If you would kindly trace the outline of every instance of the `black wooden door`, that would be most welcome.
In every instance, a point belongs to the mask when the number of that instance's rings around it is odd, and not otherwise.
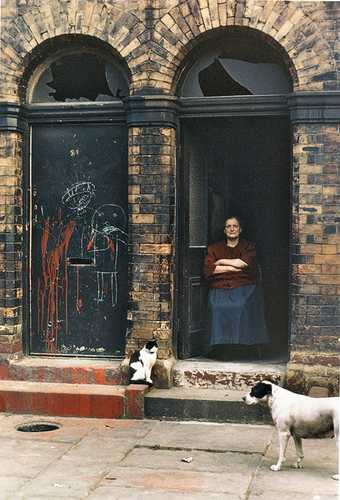
[[[191,123],[182,123],[182,170],[180,182],[181,197],[180,216],[182,223],[182,230],[180,248],[180,265],[181,271],[179,279],[180,295],[179,314],[180,318],[179,345],[179,357],[186,358],[202,354],[206,351],[207,323],[207,288],[203,282],[202,275],[203,262],[206,251],[208,239],[208,214],[207,165],[206,156],[202,154],[200,142],[191,131]]]
[[[126,326],[127,290],[127,138],[126,126],[119,124],[79,124],[34,125],[32,129],[31,167],[30,292],[30,353],[40,354],[44,353],[66,355],[119,356],[123,355]]]

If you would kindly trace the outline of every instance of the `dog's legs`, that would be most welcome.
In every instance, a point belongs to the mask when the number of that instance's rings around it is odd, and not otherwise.
[[[273,471],[279,471],[281,468],[282,463],[286,460],[285,456],[287,447],[290,435],[290,433],[286,431],[279,431],[278,435],[279,441],[279,455],[278,462],[275,464],[271,465],[270,469]]]
[[[297,457],[297,461],[295,465],[296,468],[303,468],[303,466],[302,461],[304,457],[302,445],[302,439],[293,434],[293,437],[295,445]]]

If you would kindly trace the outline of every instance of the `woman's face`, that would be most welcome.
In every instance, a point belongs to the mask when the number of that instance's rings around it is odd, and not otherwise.
[[[235,239],[239,238],[241,232],[241,228],[237,219],[235,218],[230,218],[225,221],[225,227],[224,232],[228,239]]]

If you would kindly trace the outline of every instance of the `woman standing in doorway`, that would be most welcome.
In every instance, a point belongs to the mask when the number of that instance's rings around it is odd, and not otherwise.
[[[262,293],[256,285],[257,269],[255,246],[251,242],[240,238],[242,229],[239,217],[231,216],[226,219],[224,228],[225,240],[209,245],[207,254],[205,258],[203,274],[210,288],[208,302],[210,326],[209,337],[210,348],[214,348],[219,357],[229,353],[231,346],[258,346],[269,341],[265,324]]]

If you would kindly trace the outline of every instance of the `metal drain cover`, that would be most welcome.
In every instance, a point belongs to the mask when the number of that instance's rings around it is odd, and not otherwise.
[[[60,424],[41,422],[30,422],[32,423],[28,423],[20,425],[16,427],[16,430],[22,432],[45,432],[52,431],[56,430],[60,428]]]

